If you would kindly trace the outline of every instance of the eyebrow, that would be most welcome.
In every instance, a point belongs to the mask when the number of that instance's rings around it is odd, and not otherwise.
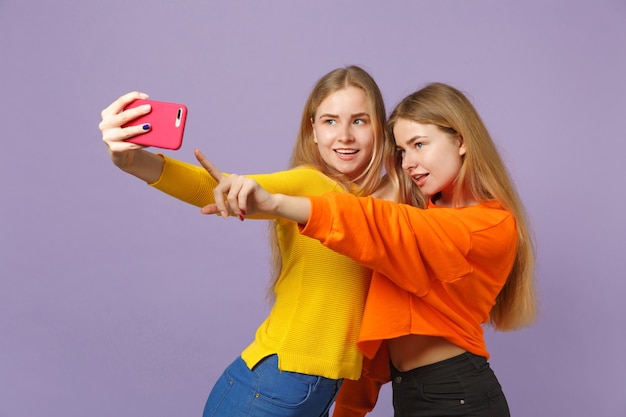
[[[428,136],[424,135],[415,135],[404,142],[405,145],[409,145],[419,140],[426,138],[428,138]],[[400,148],[400,144],[399,146],[396,142],[396,147],[399,148]]]
[[[428,136],[424,135],[415,135],[406,141],[405,143],[412,143],[416,141],[421,139],[428,138]]]
[[[370,117],[369,113],[363,112],[359,113],[353,114],[349,117],[351,118],[355,118]],[[320,119],[325,117],[334,118],[339,118],[339,115],[326,113],[327,114],[321,114],[318,118]]]

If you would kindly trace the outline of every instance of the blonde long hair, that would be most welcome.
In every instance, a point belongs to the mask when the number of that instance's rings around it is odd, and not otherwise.
[[[396,107],[389,118],[387,125],[389,139],[385,148],[385,165],[391,181],[396,187],[398,201],[424,208],[427,201],[417,187],[408,177],[401,167],[401,157],[396,150],[393,128],[396,122],[400,119],[435,125],[445,132],[462,136],[466,149],[462,166],[455,182],[453,194],[453,202],[457,207],[460,201],[470,198],[480,202],[497,201],[507,210],[512,213],[516,221],[518,236],[517,252],[513,267],[503,288],[496,299],[496,303],[490,313],[490,324],[497,330],[513,330],[530,325],[535,321],[537,312],[537,299],[534,280],[535,258],[534,246],[525,210],[509,174],[486,127],[474,107],[464,94],[451,86],[441,83],[432,83],[402,100]]]
[[[375,80],[364,70],[357,66],[348,66],[330,71],[317,81],[306,102],[303,110],[300,124],[290,162],[290,168],[305,166],[313,167],[336,181],[346,190],[357,195],[369,195],[378,188],[381,183],[384,163],[383,159],[385,143],[385,124],[386,114],[382,94]],[[374,143],[372,156],[368,165],[358,177],[352,180],[340,172],[325,163],[314,140],[314,135],[312,122],[321,103],[331,94],[349,87],[355,87],[361,89],[365,94],[369,113],[374,133]],[[272,301],[274,294],[274,288],[281,272],[282,262],[276,231],[276,222],[270,222],[270,236],[272,256],[272,278],[268,298]]]

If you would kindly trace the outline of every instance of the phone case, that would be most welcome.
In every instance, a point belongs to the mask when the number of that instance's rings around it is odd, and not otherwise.
[[[142,125],[148,123],[151,125],[150,131],[127,140],[126,141],[146,146],[151,146],[166,149],[176,150],[181,147],[187,116],[187,106],[176,103],[150,100],[137,99],[124,108],[126,109],[133,108],[145,104],[151,104],[151,112],[145,115],[131,121],[122,127]]]

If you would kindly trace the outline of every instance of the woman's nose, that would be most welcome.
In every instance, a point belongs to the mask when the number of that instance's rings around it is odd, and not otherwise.
[[[405,153],[403,157],[401,162],[401,166],[403,170],[409,170],[414,169],[417,165],[417,164],[414,158],[411,158],[409,154]]]
[[[339,133],[339,140],[343,142],[349,142],[354,140],[354,135],[351,124],[347,124],[349,125],[345,125],[340,128],[341,130]]]

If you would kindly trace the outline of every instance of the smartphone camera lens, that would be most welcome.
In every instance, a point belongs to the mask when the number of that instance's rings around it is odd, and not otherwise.
[[[177,114],[175,126],[178,127],[179,127],[181,122],[183,110],[182,108],[179,108]]]

